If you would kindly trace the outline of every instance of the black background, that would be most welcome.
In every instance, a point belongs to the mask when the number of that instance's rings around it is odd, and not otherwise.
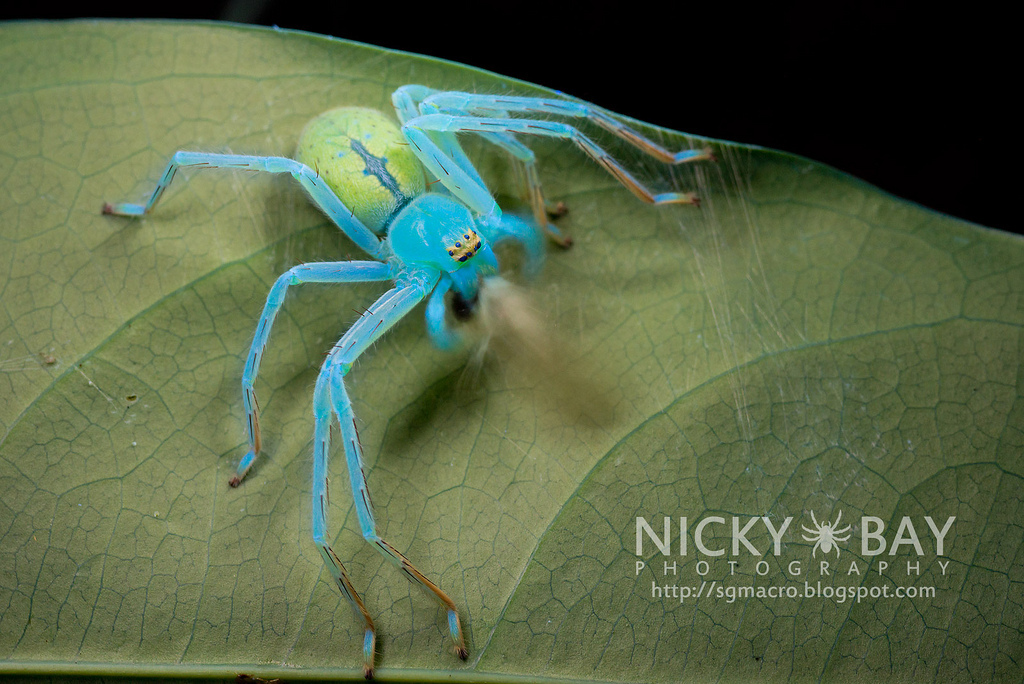
[[[187,1],[140,6],[96,3],[51,10],[50,18],[95,17],[147,17],[224,19],[306,30],[453,60],[551,87],[641,120],[692,133],[787,150],[833,165],[899,196],[984,225],[1021,232],[1017,206],[1020,147],[1011,118],[1010,99],[1020,92],[1019,50],[1012,50],[1009,13],[980,6],[865,2],[818,2],[742,4],[616,3],[599,10],[597,5],[491,1],[464,8],[424,1],[413,5],[336,1],[329,6],[313,0],[235,0]],[[23,6],[2,11],[6,18],[43,18],[41,7]]]

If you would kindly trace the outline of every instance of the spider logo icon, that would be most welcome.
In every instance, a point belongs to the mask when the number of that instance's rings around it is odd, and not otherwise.
[[[838,558],[840,552],[837,542],[845,542],[849,540],[851,527],[849,524],[843,528],[838,528],[842,515],[842,511],[840,511],[834,523],[829,523],[827,519],[824,524],[819,524],[812,509],[811,513],[814,529],[809,528],[805,525],[802,525],[803,530],[810,534],[801,535],[805,541],[814,542],[812,557],[816,557],[817,550],[820,548],[825,554],[829,553],[834,549]]]

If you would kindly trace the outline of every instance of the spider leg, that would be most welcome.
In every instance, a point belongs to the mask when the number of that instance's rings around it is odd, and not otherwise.
[[[419,105],[425,98],[438,91],[421,85],[404,85],[395,90],[392,95],[392,102],[400,123],[404,125],[407,121],[420,116]]]
[[[482,135],[485,139],[504,149],[515,159],[521,163],[523,168],[523,177],[526,193],[526,199],[530,202],[537,225],[543,228],[550,239],[561,247],[569,247],[572,243],[571,237],[565,235],[548,220],[549,214],[556,213],[562,213],[556,208],[550,207],[544,196],[535,160],[535,153],[527,146],[515,139],[512,135],[495,133]]]
[[[427,331],[433,344],[441,350],[451,350],[457,348],[462,343],[462,334],[450,327],[446,320],[445,296],[452,286],[451,280],[443,277],[428,299],[425,313],[427,325]]]
[[[238,486],[254,463],[261,449],[258,403],[254,391],[254,382],[258,373],[262,357],[274,322],[284,302],[289,286],[307,283],[347,283],[392,280],[393,274],[389,266],[381,262],[361,261],[304,264],[294,267],[279,277],[270,291],[249,351],[242,378],[243,403],[246,411],[249,450],[240,461],[235,476],[229,481],[232,487]]]
[[[454,134],[447,134],[431,131],[430,136],[435,145],[441,150],[445,157],[455,164],[477,184],[486,187],[486,185],[473,164],[465,153]],[[424,97],[435,91],[423,86],[402,86],[392,94],[392,102],[400,122],[403,125],[409,120],[422,116],[419,106]]]
[[[511,156],[522,164],[526,197],[531,205],[537,225],[543,228],[551,240],[562,247],[569,247],[572,242],[571,238],[562,234],[548,219],[549,215],[556,216],[565,212],[564,205],[551,205],[545,200],[540,182],[533,151],[518,141],[511,135],[496,133],[483,136],[490,142],[506,150]],[[424,86],[409,85],[398,88],[392,96],[392,101],[399,119],[403,125],[419,116],[440,111],[436,106],[422,102],[427,98],[438,92]],[[458,143],[456,136],[451,133],[443,134],[431,132],[430,137],[446,157],[456,164],[481,186],[487,187],[479,174]],[[459,111],[448,113],[466,114]]]
[[[354,501],[362,535],[412,582],[418,585],[446,609],[449,632],[455,645],[455,653],[465,660],[468,656],[459,616],[454,602],[394,547],[378,535],[363,467],[362,452],[354,415],[344,382],[344,377],[362,352],[422,300],[438,281],[438,272],[421,271],[419,282],[410,282],[388,292],[373,304],[331,350],[321,375],[329,373],[329,383],[331,407],[338,417]],[[326,478],[326,470],[316,479]]]
[[[493,133],[484,135],[485,139],[508,152],[515,160],[521,163],[523,176],[522,181],[525,187],[526,199],[530,203],[537,225],[541,227],[552,241],[562,247],[569,247],[572,243],[571,237],[565,235],[553,224],[548,220],[549,214],[564,213],[564,207],[550,207],[544,196],[536,164],[534,151],[508,134]],[[451,133],[445,134],[434,134],[430,136],[444,155],[451,160],[481,186],[487,187],[479,174],[458,143],[456,135]]]
[[[281,157],[218,154],[178,151],[173,156],[148,201],[143,205],[129,203],[105,204],[102,213],[132,217],[144,216],[153,208],[171,182],[179,168],[226,168],[290,174],[297,179],[316,205],[354,242],[362,249],[375,258],[384,259],[388,256],[386,244],[355,217],[313,169],[292,159]]]
[[[508,214],[502,214],[501,216],[481,217],[477,219],[477,225],[480,231],[492,246],[500,245],[506,242],[515,242],[523,247],[526,259],[524,266],[525,274],[530,277],[538,275],[543,265],[545,253],[544,243],[535,226],[514,215]]]
[[[328,460],[330,440],[330,423],[332,412],[330,401],[329,378],[331,369],[326,362],[318,377],[314,392],[314,467],[312,521],[313,538],[321,555],[324,565],[340,590],[364,625],[363,652],[363,663],[364,676],[368,679],[373,677],[376,638],[374,624],[362,600],[353,585],[342,563],[331,546],[327,531],[329,504],[328,477]]]
[[[476,181],[444,154],[443,150],[434,142],[430,134],[434,132],[449,133],[471,132],[481,134],[499,133],[532,135],[570,140],[639,198],[651,204],[694,204],[698,201],[694,193],[653,193],[619,163],[589,138],[570,125],[559,122],[449,115],[445,114],[429,114],[412,119],[402,127],[403,134],[413,146],[413,151],[428,170],[440,179],[449,190],[478,214],[488,216],[501,212],[486,187]]]
[[[495,134],[487,137],[489,141],[503,148],[526,167],[527,199],[532,200],[535,194],[540,197],[540,206],[545,209],[545,214],[558,215],[564,213],[564,206],[550,206],[543,199],[535,168],[535,156],[532,151],[509,135]],[[399,88],[392,94],[392,102],[401,125],[422,115],[440,112],[437,107],[423,104],[423,100],[440,91],[418,85],[407,85]],[[454,134],[444,134],[432,133],[431,137],[448,157],[476,180],[482,186],[486,185],[472,163],[464,153]],[[552,225],[552,238],[561,245],[564,239]],[[547,226],[546,215],[537,215],[538,225]],[[460,111],[460,115],[466,114]]]
[[[557,99],[436,91],[423,97],[424,105],[433,107],[438,112],[457,114],[469,114],[499,117],[504,117],[511,113],[546,116],[560,116],[586,119],[624,140],[643,152],[665,163],[675,164],[714,159],[710,149],[670,151],[622,123],[601,108],[585,103]]]

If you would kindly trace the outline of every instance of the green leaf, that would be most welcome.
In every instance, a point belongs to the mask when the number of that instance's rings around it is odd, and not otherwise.
[[[360,539],[337,447],[332,514],[335,545],[379,626],[379,674],[418,679],[549,678],[649,681],[768,678],[1021,679],[1024,648],[1022,321],[1024,317],[1024,248],[1020,239],[931,213],[804,158],[722,143],[718,162],[666,172],[626,152],[625,162],[680,190],[698,189],[702,208],[644,206],[575,148],[538,144],[546,193],[571,207],[559,225],[577,239],[571,251],[553,250],[532,295],[557,330],[551,341],[575,386],[557,388],[502,360],[476,371],[429,346],[419,309],[365,355],[349,377],[381,533],[451,594],[463,613],[471,654],[467,664],[451,655],[440,610]],[[264,298],[275,276],[297,263],[359,256],[287,179],[215,172],[179,176],[153,215],[136,222],[99,214],[104,201],[141,201],[177,148],[290,155],[305,120],[330,107],[351,103],[388,110],[391,91],[405,82],[488,92],[542,92],[531,86],[451,64],[305,34],[219,25],[84,22],[0,26],[0,629],[0,673],[359,677],[360,628],[342,597],[328,582],[310,536],[311,389],[324,352],[381,290],[371,286],[298,288],[276,325],[258,384],[266,452],[240,489],[226,486],[244,446],[240,372]],[[935,588],[935,597],[895,600],[708,596],[680,601],[664,585],[699,586],[703,580],[721,589],[787,587]],[[762,555],[701,556],[692,533],[709,516],[794,520],[777,557],[762,523],[746,536]],[[922,556],[909,543],[879,557],[863,553],[864,515],[881,519],[890,544],[904,515],[921,535]],[[803,539],[810,514],[851,525],[851,540],[830,551]],[[638,515],[660,535],[665,515],[674,526],[670,554],[663,557],[648,537],[641,558],[635,554]],[[478,146],[486,177],[502,189],[508,166],[491,149]],[[598,385],[608,410],[595,421],[571,397]],[[955,518],[940,558],[923,516]],[[709,548],[730,548],[730,529],[714,524],[703,539]],[[689,520],[688,554],[678,554],[678,518]],[[677,133],[648,130],[674,148],[689,144]]]

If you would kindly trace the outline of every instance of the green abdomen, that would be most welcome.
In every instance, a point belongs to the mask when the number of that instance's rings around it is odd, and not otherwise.
[[[383,234],[393,215],[414,197],[424,192],[425,184],[421,166],[394,122],[381,112],[372,109],[348,107],[328,111],[310,121],[301,134],[295,158],[316,171],[361,222],[376,233]]]

